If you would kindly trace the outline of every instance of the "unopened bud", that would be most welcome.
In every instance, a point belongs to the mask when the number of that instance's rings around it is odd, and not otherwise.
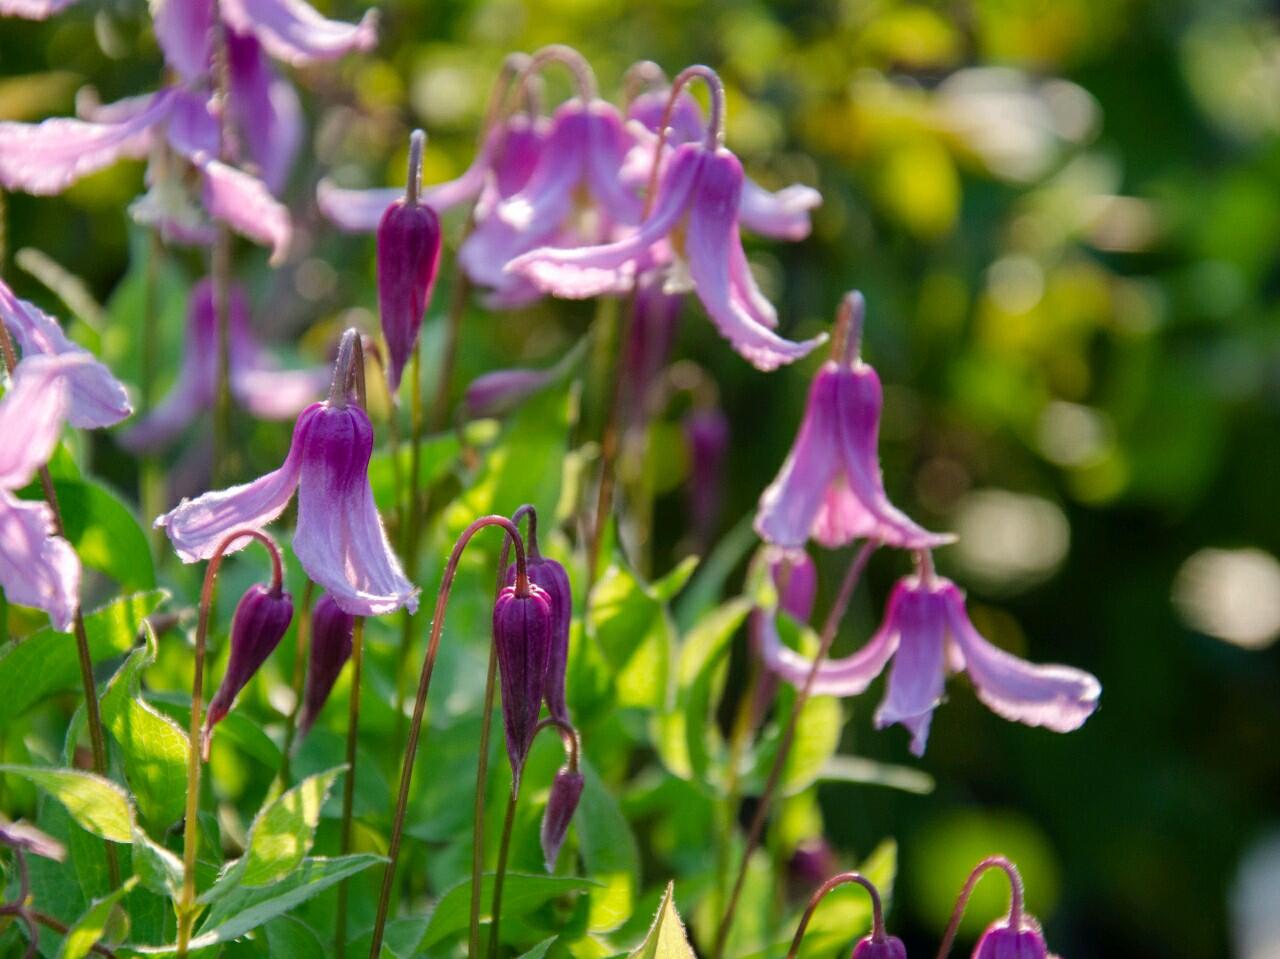
[[[530,583],[528,594],[520,595],[517,586],[507,586],[499,594],[493,610],[493,631],[502,685],[502,709],[507,747],[513,773],[518,780],[534,734],[539,715],[554,629],[550,599],[542,588]]]
[[[566,766],[558,771],[553,782],[541,825],[540,838],[548,872],[553,872],[559,853],[567,834],[568,827],[577,808],[584,786],[583,774]]]
[[[352,652],[355,617],[341,609],[327,593],[316,604],[312,615],[310,652],[301,713],[298,728],[299,737],[305,736],[320,713],[336,681]]]

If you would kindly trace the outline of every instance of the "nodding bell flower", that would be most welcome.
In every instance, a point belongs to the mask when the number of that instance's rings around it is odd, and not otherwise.
[[[856,883],[866,890],[871,900],[872,914],[872,931],[857,943],[852,953],[853,959],[908,959],[904,944],[896,937],[888,935],[885,927],[881,897],[874,883],[858,872],[845,872],[833,876],[822,883],[812,895],[802,916],[787,957],[794,957],[799,951],[810,919],[828,893],[847,883]]]
[[[536,729],[554,637],[555,623],[550,597],[542,588],[527,580],[523,582],[518,579],[500,591],[493,610],[493,635],[499,666],[502,694],[502,710],[506,742],[513,775],[518,781]]]
[[[340,673],[352,654],[355,617],[344,611],[329,595],[320,598],[315,605],[311,620],[311,644],[302,705],[298,723],[299,740],[307,734],[321,711]]]
[[[810,186],[793,184],[775,192],[767,190],[745,175],[737,213],[743,227],[761,236],[784,241],[801,241],[811,233],[810,212],[822,204],[822,195]],[[669,88],[660,87],[640,93],[628,106],[627,118],[646,135],[636,135],[637,142],[628,158],[627,176],[642,184],[647,177],[653,154],[653,137],[658,131],[670,94]],[[702,140],[707,132],[700,105],[686,92],[681,91],[676,97],[668,127],[667,141],[673,147]]]
[[[552,784],[540,829],[540,838],[547,871],[553,872],[571,820],[578,806],[585,782],[582,774],[570,764],[562,767],[558,770]]]
[[[8,390],[0,400],[0,528],[0,586],[10,602],[43,609],[57,630],[69,629],[78,603],[81,569],[77,553],[65,539],[55,534],[55,516],[47,503],[19,500],[13,493],[27,485],[56,448],[71,405],[72,382],[96,362],[88,353],[78,351],[54,355],[31,355],[23,358],[12,373]]]
[[[408,186],[404,196],[389,205],[383,213],[377,231],[377,259],[378,295],[382,330],[388,347],[389,359],[387,370],[388,383],[393,394],[398,390],[403,370],[418,338],[424,312],[429,302],[437,273],[441,246],[441,230],[438,216],[432,208],[421,201],[419,191],[425,135],[421,130],[415,130],[411,138]]]
[[[292,598],[277,579],[269,586],[254,584],[247,589],[237,605],[230,630],[230,653],[226,671],[205,715],[202,742],[202,752],[207,760],[213,727],[229,713],[239,693],[272,653],[286,632],[293,617]]]
[[[56,319],[42,311],[32,303],[18,298],[4,282],[0,279],[0,320],[16,341],[23,357],[68,355],[83,357],[84,361],[66,365],[63,373],[69,392],[68,421],[77,428],[99,428],[113,425],[132,414],[132,410],[125,389],[104,364],[94,359],[90,353],[67,337]]]
[[[872,936],[865,937],[857,943],[852,953],[852,959],[908,959],[906,948],[902,940],[895,936],[887,935],[878,940]]]
[[[885,695],[874,717],[877,729],[899,722],[912,733],[911,752],[921,756],[925,750],[933,712],[942,700],[947,673],[966,671],[980,700],[1002,718],[1063,733],[1079,728],[1096,709],[1102,686],[1092,674],[1068,666],[1031,664],[993,645],[981,636],[968,617],[964,594],[951,580],[935,575],[928,552],[918,556],[919,572],[899,580],[891,593],[881,626],[862,649],[843,658],[826,661],[820,666],[812,692],[816,695],[852,696],[862,693],[893,659]],[[759,635],[765,663],[782,678],[796,686],[803,685],[813,662],[781,644],[773,619],[762,618]]]
[[[217,388],[218,340],[217,320],[212,283],[206,277],[194,286],[189,300],[183,357],[178,375],[168,395],[127,430],[121,438],[125,446],[137,450],[153,449],[169,443],[179,436],[198,415],[214,406]],[[295,416],[322,393],[330,373],[322,367],[292,371],[278,370],[269,354],[257,342],[250,327],[248,302],[244,290],[237,284],[230,288],[228,311],[230,390],[237,402],[256,417],[264,419],[286,419]]]
[[[877,448],[883,388],[874,369],[859,358],[858,349],[865,308],[863,296],[855,290],[845,297],[837,323],[837,340],[832,358],[819,370],[810,388],[805,413],[794,444],[776,479],[762,494],[755,522],[756,532],[769,543],[787,547],[802,547],[811,536],[824,546],[835,549],[857,538],[874,539],[897,548],[925,549],[951,542],[953,537],[924,530],[890,502],[884,489]]]
[[[536,532],[536,518],[531,518],[527,547],[526,569],[529,581],[542,591],[550,607],[552,622],[551,640],[542,687],[542,696],[551,715],[562,722],[570,722],[566,703],[565,692],[569,639],[572,617],[572,603],[571,586],[567,572],[558,561],[543,556],[539,551]],[[514,586],[517,579],[517,567],[513,563],[506,571],[506,583],[508,587]]]
[[[165,530],[179,558],[188,563],[212,557],[224,535],[241,526],[261,530],[282,514],[297,490],[299,506],[292,548],[307,575],[327,592],[342,609],[356,616],[376,616],[402,608],[417,610],[417,589],[406,579],[386,537],[369,485],[368,468],[374,441],[373,426],[364,410],[350,402],[350,382],[364,372],[357,332],[349,329],[343,338],[329,399],[305,408],[296,420],[289,452],[282,466],[252,482],[187,500],[155,521]]]
[[[715,326],[739,354],[761,370],[771,370],[805,356],[825,340],[825,335],[798,344],[776,334],[777,315],[750,273],[738,230],[738,213],[744,177],[740,161],[722,145],[723,92],[717,77],[705,68],[690,68],[713,84],[713,114],[704,140],[678,145],[665,164],[648,214],[636,229],[623,238],[603,245],[556,248],[551,231],[531,245],[539,246],[511,260],[505,271],[526,279],[543,291],[560,297],[584,298],[629,288],[640,274],[651,268],[672,266],[666,288],[671,293],[681,288],[675,277],[687,277]]]

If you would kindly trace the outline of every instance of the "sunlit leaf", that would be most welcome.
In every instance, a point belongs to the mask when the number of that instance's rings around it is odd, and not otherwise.
[[[629,959],[696,959],[683,925],[674,903],[674,881],[667,885],[662,901],[649,932],[639,947],[630,954]]]
[[[64,806],[77,823],[93,834],[118,843],[130,843],[133,837],[134,812],[131,802],[125,791],[114,783],[95,774],[76,770],[13,765],[0,765],[0,773],[7,773],[25,778],[49,794]]]
[[[119,887],[104,897],[94,902],[83,916],[68,930],[58,955],[58,959],[80,959],[89,954],[93,946],[101,940],[106,931],[113,910],[122,898],[128,894],[137,884],[137,878],[130,878]]]

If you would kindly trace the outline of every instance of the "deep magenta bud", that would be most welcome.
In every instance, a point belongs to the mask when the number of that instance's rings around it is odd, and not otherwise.
[[[552,643],[554,624],[549,598],[543,588],[530,583],[528,594],[521,596],[514,585],[505,587],[499,594],[493,610],[493,633],[501,679],[503,720],[508,752],[513,772],[518,778],[532,741],[538,719]]]
[[[576,810],[584,787],[584,778],[581,773],[564,766],[557,773],[553,782],[541,825],[540,838],[548,872],[553,872],[571,820]]]
[[[312,617],[310,655],[298,728],[299,737],[305,737],[324,705],[339,675],[352,653],[355,617],[341,609],[329,595],[325,593],[315,605]]]
[[[287,630],[293,615],[292,599],[286,591],[274,591],[264,584],[254,584],[247,589],[238,604],[233,617],[230,634],[230,657],[222,682],[210,703],[205,717],[203,737],[203,753],[207,756],[213,727],[226,716],[239,693],[274,650]]]
[[[797,887],[807,891],[821,885],[828,877],[838,871],[838,860],[834,851],[825,839],[821,836],[805,841],[796,847],[788,861],[787,868],[788,879]]]
[[[379,305],[382,328],[389,352],[388,381],[393,393],[398,389],[404,367],[416,341],[437,274],[441,245],[441,230],[438,216],[434,210],[417,199],[418,184],[421,174],[421,154],[425,140],[420,131],[415,131],[411,146],[409,186],[405,197],[392,203],[383,214],[377,230],[377,264]]]
[[[973,954],[973,959],[1046,959],[1047,947],[1039,926],[1034,920],[1023,914],[1019,929],[1013,929],[1007,917],[990,925],[977,942]]]
[[[530,581],[545,593],[551,610],[552,622],[551,644],[543,687],[543,695],[551,716],[565,722],[569,722],[565,691],[569,640],[572,617],[572,599],[570,582],[567,572],[559,562],[544,557],[536,551],[536,547],[531,541],[527,563],[527,573]],[[516,581],[516,568],[514,564],[507,569],[506,584],[511,587]]]
[[[867,936],[858,942],[852,953],[852,959],[907,959],[907,951],[902,940],[894,936],[887,936],[877,939],[873,936]]]

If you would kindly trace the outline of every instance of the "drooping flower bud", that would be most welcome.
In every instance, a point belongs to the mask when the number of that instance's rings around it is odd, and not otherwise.
[[[1014,928],[1008,917],[991,924],[979,939],[972,954],[974,959],[1044,959],[1047,955],[1047,946],[1037,922],[1029,916],[1023,914],[1018,928]]]
[[[274,650],[287,630],[293,615],[292,599],[286,591],[255,583],[244,593],[235,611],[230,632],[230,657],[222,682],[210,703],[205,717],[202,750],[207,759],[213,727],[227,715],[239,693]]]
[[[559,853],[567,834],[568,827],[578,805],[584,786],[584,775],[568,766],[563,766],[558,771],[553,782],[541,826],[540,835],[547,871],[553,872]]]
[[[552,717],[569,722],[565,693],[569,638],[572,618],[572,597],[568,573],[558,561],[542,556],[538,550],[535,537],[530,535],[528,547],[527,572],[530,581],[544,592],[550,605],[552,620],[551,643],[543,687],[543,696]],[[508,568],[506,582],[509,587],[516,582],[516,568],[514,564]]]
[[[298,738],[305,737],[324,705],[339,675],[352,653],[355,617],[341,609],[331,596],[325,594],[316,604],[312,615],[310,655],[298,728]]]
[[[907,953],[904,943],[898,937],[885,935],[878,938],[873,934],[864,938],[857,943],[852,953],[852,959],[907,959]]]
[[[530,582],[526,593],[521,594],[519,583],[500,590],[493,612],[493,633],[501,679],[503,720],[508,752],[514,776],[518,779],[532,741],[539,714],[554,632],[554,623],[550,599],[542,588]]]
[[[438,216],[433,209],[420,201],[418,196],[425,136],[421,131],[415,131],[411,140],[408,186],[404,197],[392,203],[383,214],[377,230],[377,263],[379,306],[382,328],[389,350],[388,381],[393,393],[398,389],[404,367],[417,339],[437,273],[441,243],[441,230]]]

